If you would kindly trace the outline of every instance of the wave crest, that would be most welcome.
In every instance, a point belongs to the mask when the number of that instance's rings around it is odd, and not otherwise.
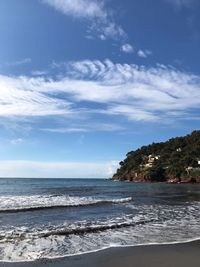
[[[109,204],[117,204],[124,203],[132,201],[132,198],[130,197],[116,199],[112,199],[100,198],[99,199],[92,197],[83,197],[59,196],[49,195],[45,196],[39,195],[35,195],[33,196],[8,196],[0,197],[0,212],[18,212],[36,210],[44,209],[59,208],[75,207],[84,206],[94,205]]]

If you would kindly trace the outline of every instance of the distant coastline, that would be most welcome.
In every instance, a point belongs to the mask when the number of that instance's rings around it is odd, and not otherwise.
[[[194,131],[189,135],[182,137],[173,138],[165,142],[158,143],[154,143],[150,145],[142,147],[134,151],[129,152],[125,160],[120,162],[120,167],[111,179],[116,180],[124,181],[141,182],[152,182],[179,183],[200,183],[200,131]]]

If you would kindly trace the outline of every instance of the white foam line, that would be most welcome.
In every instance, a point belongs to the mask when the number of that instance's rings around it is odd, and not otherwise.
[[[28,262],[32,262],[40,260],[53,260],[65,258],[70,257],[78,256],[87,254],[91,254],[97,252],[113,248],[128,248],[143,246],[151,246],[164,245],[183,244],[191,243],[196,241],[200,241],[200,237],[197,238],[189,239],[185,241],[176,241],[159,243],[155,242],[149,243],[144,243],[132,245],[114,245],[114,244],[109,246],[103,247],[99,249],[89,251],[73,254],[68,254],[60,256],[39,258],[35,259],[25,260],[11,261],[13,260],[0,260],[0,262],[9,263]]]
[[[0,212],[13,212],[30,210],[39,209],[51,208],[72,207],[86,206],[102,204],[110,204],[117,204],[124,203],[132,201],[132,197],[121,198],[117,199],[97,199],[89,197],[90,198],[78,197],[70,197],[70,196],[67,198],[64,196],[55,197],[49,196],[49,198],[46,197],[42,200],[47,200],[48,198],[49,203],[43,204],[42,202],[34,205],[26,205],[15,207],[14,206],[8,207],[1,207],[0,205]],[[8,196],[5,200],[9,200]],[[32,199],[29,196],[28,200]],[[40,199],[40,197],[37,198]],[[0,200],[1,202],[1,197]]]

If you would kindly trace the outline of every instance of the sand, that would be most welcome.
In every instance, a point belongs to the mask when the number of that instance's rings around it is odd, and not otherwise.
[[[32,262],[5,263],[3,262],[0,263],[0,267],[48,267],[115,267],[200,267],[200,241],[191,242],[182,244],[160,245],[152,245],[133,247],[115,248],[111,248],[97,252],[85,254],[78,256],[66,257],[57,259],[49,260],[45,259]]]

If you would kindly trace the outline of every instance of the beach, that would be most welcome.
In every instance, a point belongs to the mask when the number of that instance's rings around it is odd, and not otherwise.
[[[43,266],[47,262],[49,266],[122,266],[123,261],[128,266],[136,262],[139,267],[140,262],[146,258],[146,262],[162,261],[165,265],[167,256],[170,260],[174,258],[179,259],[175,249],[176,245],[164,246],[149,246],[149,244],[172,244],[177,243],[182,244],[189,241],[199,239],[200,223],[200,185],[175,185],[146,183],[144,184],[115,182],[107,180],[89,179],[0,179],[0,263],[7,262],[14,263],[19,262],[16,266]],[[198,247],[198,243],[177,245],[183,252],[184,258],[194,251],[189,247]],[[1,266],[15,266],[14,264],[7,264]],[[192,259],[197,259],[196,255],[192,255]],[[53,259],[48,261],[43,259]]]
[[[199,252],[200,248],[200,241],[195,241],[193,242],[183,243],[179,244],[159,245],[150,245],[131,247],[111,248],[103,250],[97,252],[74,256],[55,259],[46,259],[29,262],[25,262],[11,263],[1,262],[0,265],[2,267],[46,267],[90,267],[158,267],[196,267],[200,265],[200,256]]]

